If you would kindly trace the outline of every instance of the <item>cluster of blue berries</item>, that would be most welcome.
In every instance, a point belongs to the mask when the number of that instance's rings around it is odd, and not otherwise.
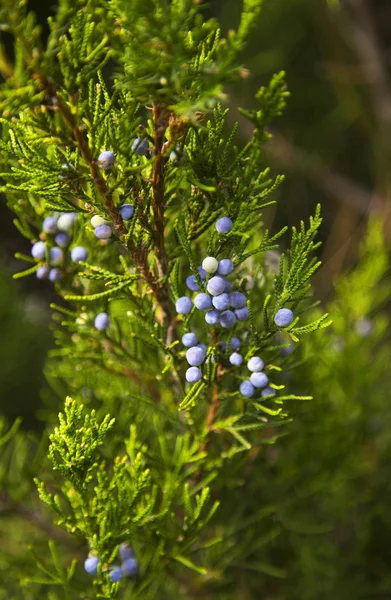
[[[33,244],[31,251],[32,257],[41,263],[36,272],[37,279],[48,279],[53,282],[59,281],[63,276],[63,268],[65,261],[65,252],[69,247],[71,243],[72,233],[77,215],[74,211],[67,213],[54,213],[43,220],[42,227],[42,231],[40,237],[45,239]],[[75,246],[70,251],[71,262],[76,263],[87,260],[88,255],[87,250],[81,246]]]
[[[111,581],[114,583],[121,581],[124,576],[130,577],[135,575],[138,571],[138,564],[135,558],[132,549],[126,544],[124,543],[119,546],[119,554],[121,561],[121,566],[113,565],[110,569],[108,575]],[[99,558],[95,555],[91,555],[84,561],[84,567],[86,572],[92,575],[96,575],[98,571],[98,566],[100,562]]]

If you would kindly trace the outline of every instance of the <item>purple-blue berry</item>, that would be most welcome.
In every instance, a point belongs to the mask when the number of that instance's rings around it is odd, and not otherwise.
[[[235,314],[238,320],[240,321],[244,321],[249,319],[249,311],[247,306],[245,306],[241,308],[235,310]]]
[[[290,325],[293,321],[294,320],[294,316],[293,312],[289,309],[285,308],[281,308],[283,309],[278,310],[274,318],[274,320],[275,324],[279,327],[286,327]]]
[[[192,291],[199,291],[199,288],[195,275],[191,275],[186,278],[186,286]]]
[[[112,235],[112,231],[110,226],[105,224],[100,224],[102,225],[98,225],[94,230],[94,233],[97,238],[103,240],[109,239]]]
[[[236,318],[235,314],[231,311],[229,310],[225,310],[220,316],[220,323],[223,328],[229,328],[233,327],[236,323]]]
[[[266,374],[262,372],[255,372],[251,374],[250,380],[253,386],[257,388],[262,388],[268,385],[269,380]]]
[[[186,353],[186,359],[188,363],[192,366],[197,366],[201,365],[205,358],[205,352],[203,349],[198,346],[194,346],[190,348],[189,348]]]
[[[231,306],[236,309],[242,308],[242,307],[246,306],[246,297],[243,293],[236,291],[234,291],[231,295],[230,302],[231,300]]]
[[[77,215],[74,211],[69,213],[62,213],[59,217],[57,223],[57,229],[60,231],[65,232],[69,232],[72,228]]]
[[[124,574],[122,569],[121,568],[121,567],[116,566],[110,570],[109,575],[110,580],[114,583],[118,582],[122,580]]]
[[[243,360],[243,358],[239,353],[235,352],[231,354],[229,358],[229,362],[234,366],[239,366],[242,364]]]
[[[60,232],[55,235],[55,242],[58,246],[62,248],[66,248],[69,245],[70,239],[66,232]]]
[[[198,340],[196,334],[195,334],[191,332],[184,334],[182,337],[182,343],[184,346],[189,348],[198,344]]]
[[[233,272],[234,268],[234,263],[229,259],[221,259],[223,260],[219,261],[217,273],[220,275],[226,276]]]
[[[205,269],[201,266],[197,267],[199,274],[202,281],[205,281],[206,279],[206,273]]]
[[[185,315],[190,313],[193,305],[192,301],[189,297],[185,296],[178,298],[176,302],[176,310],[178,314],[183,314]]]
[[[52,282],[56,282],[62,279],[62,275],[63,277],[61,270],[57,268],[51,268],[49,272],[49,280]]]
[[[124,221],[128,221],[129,220],[133,217],[135,210],[134,206],[130,204],[124,204],[120,209],[120,213],[121,217]]]
[[[144,156],[148,153],[149,147],[148,141],[144,139],[136,138],[132,144],[132,149],[136,154],[140,156]]]
[[[108,328],[110,321],[109,317],[107,313],[103,312],[104,313],[99,313],[95,318],[94,325],[97,330],[102,331],[106,330]]]
[[[232,289],[232,285],[227,279],[225,282],[225,287],[224,292],[226,293],[230,293]]]
[[[261,392],[261,395],[262,397],[275,395],[276,394],[276,390],[275,389],[268,386],[269,387],[265,387]]]
[[[39,241],[35,243],[34,243],[31,249],[31,253],[34,258],[38,260],[44,260],[46,256],[46,245],[43,241]]]
[[[50,234],[54,234],[57,230],[57,217],[53,215],[52,216],[46,217],[43,222],[42,227],[42,229],[45,233]]]
[[[131,547],[126,543],[122,543],[119,547],[119,554],[122,560],[125,561],[131,558],[133,559],[134,555]]]
[[[188,368],[185,375],[186,379],[189,383],[195,383],[199,381],[202,377],[202,373],[200,369],[195,366],[191,366],[193,367]]]
[[[252,372],[257,372],[261,371],[264,367],[264,362],[260,357],[254,356],[248,361],[247,365],[248,369]]]
[[[249,398],[253,396],[255,391],[254,387],[250,381],[246,380],[241,383],[240,388],[240,393],[244,396]]]
[[[102,152],[101,153],[97,160],[98,164],[102,169],[106,170],[110,170],[114,166],[115,158],[114,154],[112,151],[106,150]]]
[[[241,344],[240,339],[236,337],[232,337],[231,341],[230,346],[231,351],[235,351],[239,349]]]
[[[52,247],[49,252],[50,262],[51,266],[59,266],[63,263],[64,255],[62,249],[61,249],[57,247]]]
[[[47,265],[43,265],[39,267],[36,272],[36,277],[41,280],[44,280],[48,278],[49,272],[49,268]]]
[[[227,217],[223,217],[219,219],[216,222],[215,226],[217,231],[222,234],[226,234],[230,232],[233,228],[233,224],[231,219]]]
[[[75,263],[82,261],[82,262],[86,261],[88,256],[88,252],[84,247],[80,246],[75,246],[71,251],[71,260]]]
[[[219,310],[211,310],[205,313],[205,320],[207,324],[212,325],[217,325],[219,322],[220,315],[218,311]]]
[[[212,301],[213,305],[217,310],[222,311],[227,309],[230,305],[230,298],[228,294],[227,293],[223,293],[221,294],[213,297]]]
[[[130,577],[135,575],[138,571],[138,564],[135,558],[130,557],[123,562],[122,567],[122,568],[124,575]]]
[[[212,300],[210,296],[206,293],[200,293],[196,295],[194,299],[194,303],[197,309],[202,310],[207,310],[211,308],[212,308]]]
[[[91,556],[86,559],[84,563],[84,568],[86,572],[92,575],[93,575],[97,574],[98,567],[100,560],[96,557],[95,556]]]
[[[224,292],[225,288],[226,280],[222,277],[217,275],[213,277],[208,281],[207,286],[207,291],[214,296],[220,295]]]

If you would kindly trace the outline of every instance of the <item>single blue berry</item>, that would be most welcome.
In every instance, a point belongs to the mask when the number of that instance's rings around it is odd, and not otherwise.
[[[34,244],[33,245],[31,249],[31,253],[34,258],[38,260],[44,260],[46,256],[46,245],[43,241],[39,241]]]
[[[176,302],[176,310],[178,314],[185,314],[185,315],[190,313],[193,305],[192,301],[189,297],[185,296],[179,298]]]
[[[73,224],[77,216],[78,215],[74,212],[69,212],[71,213],[62,213],[59,217],[57,223],[57,229],[60,231],[64,232],[68,232],[73,228]]]
[[[44,280],[48,278],[49,274],[49,268],[47,265],[43,265],[39,267],[36,272],[36,277],[41,280]]]
[[[71,260],[75,263],[82,261],[82,262],[86,261],[88,256],[88,252],[84,247],[80,246],[75,246],[71,251]]]
[[[60,232],[55,235],[55,242],[58,246],[62,248],[66,248],[69,245],[70,239],[66,232]]]
[[[186,284],[189,290],[190,289],[192,291],[199,291],[199,288],[195,275],[191,275],[186,278]]]
[[[108,327],[110,322],[109,317],[107,313],[103,312],[104,313],[99,313],[95,318],[94,325],[97,330],[102,331],[106,330]]]
[[[239,353],[235,352],[234,353],[233,352],[229,358],[229,362],[233,365],[235,366],[239,366],[242,364],[243,360],[243,358]]]
[[[126,543],[122,543],[119,547],[119,554],[122,560],[125,561],[129,559],[134,558],[134,555],[131,547]]]
[[[130,220],[133,217],[135,210],[134,206],[130,204],[124,204],[120,209],[120,214],[123,220],[126,221]]]
[[[49,280],[52,282],[56,282],[62,279],[62,272],[57,268],[51,268],[49,272]]]
[[[289,309],[285,308],[281,308],[283,309],[278,310],[274,318],[274,320],[275,324],[279,327],[286,327],[290,325],[293,321],[294,320],[294,316],[293,312]]]
[[[238,320],[240,321],[244,321],[249,319],[249,311],[247,306],[240,308],[235,310],[235,314]]]
[[[254,356],[248,361],[247,366],[249,370],[253,372],[257,372],[261,371],[264,367],[264,362],[260,357]]]
[[[236,318],[235,314],[231,311],[229,310],[225,310],[220,316],[220,323],[223,328],[229,328],[233,327],[236,323]]]
[[[242,308],[242,307],[246,306],[246,297],[243,293],[236,291],[234,291],[231,295],[231,306],[236,309]]]
[[[84,564],[84,568],[86,572],[93,575],[97,574],[98,566],[98,565],[100,561],[97,557],[93,556],[89,556],[85,561]]]
[[[207,287],[207,291],[214,296],[215,296],[219,295],[223,293],[225,289],[225,283],[226,283],[224,278],[220,276],[213,276],[208,282]]]
[[[205,273],[215,273],[217,270],[218,266],[218,262],[216,258],[212,257],[207,257],[203,260],[202,264],[202,268],[207,272]]]
[[[196,346],[189,348],[186,353],[186,358],[188,363],[192,366],[197,366],[201,365],[205,358],[205,353],[203,349],[197,346]]]
[[[112,231],[110,226],[105,224],[101,224],[103,225],[99,225],[95,228],[94,233],[96,237],[102,240],[108,239],[112,236]]]
[[[138,571],[138,564],[135,558],[131,557],[127,559],[122,563],[122,568],[124,575],[130,577],[135,575]]]
[[[207,310],[211,308],[212,308],[212,300],[210,296],[206,293],[200,293],[196,295],[194,299],[194,303],[197,309],[202,310]]]
[[[206,273],[205,269],[201,266],[197,267],[199,274],[202,281],[205,281],[206,279]]]
[[[42,227],[42,229],[45,233],[50,234],[54,234],[57,230],[57,217],[53,215],[52,216],[46,217],[43,222]]]
[[[226,293],[230,293],[232,289],[232,285],[227,279],[225,282],[225,287],[224,292]]]
[[[229,259],[221,259],[223,260],[219,261],[217,273],[220,275],[226,276],[233,272],[234,268],[234,263]]]
[[[202,377],[202,373],[200,369],[195,366],[191,366],[193,367],[188,368],[185,375],[186,379],[189,383],[195,383],[199,381]]]
[[[230,346],[231,351],[235,351],[239,349],[241,344],[240,339],[236,337],[232,337],[231,341]]]
[[[253,396],[255,391],[254,387],[250,381],[246,380],[241,383],[240,388],[240,393],[244,396],[249,398]]]
[[[102,152],[101,153],[97,160],[98,164],[102,169],[106,170],[110,170],[114,166],[115,158],[114,154],[112,151],[106,150]]]
[[[110,570],[109,575],[110,580],[114,583],[118,582],[122,580],[124,574],[122,569],[120,568],[122,567],[115,566]]]
[[[251,374],[250,380],[254,387],[258,388],[262,388],[268,385],[269,380],[266,374],[262,372],[255,372]]]
[[[230,306],[230,298],[228,294],[227,293],[223,293],[221,294],[213,297],[212,300],[213,306],[218,310],[222,311],[226,309]]]
[[[230,232],[233,228],[233,224],[231,219],[227,217],[223,217],[219,219],[216,222],[215,226],[217,231],[222,234],[226,234]]]
[[[140,156],[144,156],[148,153],[149,147],[148,141],[144,139],[138,138],[137,138],[133,141],[132,145],[132,149],[136,154]]]
[[[207,324],[212,325],[217,325],[219,322],[220,315],[218,311],[219,310],[211,310],[205,313],[205,320]]]
[[[207,348],[206,345],[201,343],[202,344],[198,344],[197,347],[201,349],[204,353],[205,356],[207,352]]]
[[[266,396],[271,396],[276,394],[276,390],[275,389],[268,386],[269,387],[265,387],[261,392],[261,396],[265,397]]]
[[[198,340],[196,334],[189,332],[191,333],[187,333],[182,336],[182,342],[184,346],[189,348],[198,344]]]
[[[62,249],[57,247],[52,247],[50,250],[49,254],[50,260],[50,264],[53,266],[59,266],[63,263],[64,255]]]

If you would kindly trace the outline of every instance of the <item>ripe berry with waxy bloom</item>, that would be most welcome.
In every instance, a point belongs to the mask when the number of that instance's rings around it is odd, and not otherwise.
[[[200,293],[195,296],[194,301],[195,306],[200,310],[207,310],[211,308],[212,308],[212,300],[210,296],[206,293]]]
[[[236,291],[231,294],[231,295],[230,299],[232,307],[236,309],[242,308],[242,307],[246,306],[246,296],[240,292]]]
[[[103,312],[104,313],[99,313],[95,318],[94,324],[96,329],[100,331],[105,331],[108,327],[110,322],[109,317],[107,313]]]
[[[114,583],[118,582],[122,580],[124,574],[122,569],[121,568],[121,567],[116,566],[110,570],[109,575],[110,580]]]
[[[221,294],[213,297],[212,301],[213,305],[216,309],[221,311],[227,309],[230,305],[230,298],[228,294],[227,293],[223,293]]]
[[[207,291],[214,296],[215,296],[219,295],[223,293],[225,289],[225,285],[226,281],[223,277],[217,275],[217,276],[212,277],[208,282],[207,287]]]
[[[216,222],[215,226],[217,231],[222,234],[226,234],[230,232],[232,230],[233,226],[232,220],[228,217],[223,217],[219,219]]]
[[[66,232],[60,232],[55,235],[55,242],[58,246],[62,248],[66,248],[69,245],[70,239]]]
[[[138,570],[138,564],[135,558],[134,557],[130,557],[123,562],[122,567],[122,568],[124,575],[130,577],[136,574]]]
[[[55,282],[61,280],[62,278],[62,272],[57,268],[51,268],[49,272],[49,279],[51,282]]]
[[[54,234],[57,230],[57,217],[53,215],[52,216],[46,217],[43,222],[42,227],[42,229],[45,233],[50,234]]]
[[[134,558],[134,555],[131,547],[126,543],[122,543],[119,548],[119,554],[122,560],[125,561],[130,558]]]
[[[93,575],[97,574],[98,565],[100,561],[97,557],[93,556],[91,556],[86,559],[84,563],[84,567],[86,572]]]
[[[132,144],[132,149],[136,154],[140,156],[144,156],[148,153],[149,147],[148,141],[144,139],[136,138]]]
[[[274,318],[274,320],[275,324],[279,327],[286,327],[290,325],[293,321],[294,320],[294,316],[293,312],[289,309],[285,308],[281,308],[283,309],[278,310]]]
[[[235,314],[238,320],[240,321],[244,321],[249,319],[249,314],[248,307],[246,306],[243,307],[235,310]]]
[[[191,311],[193,304],[191,300],[191,299],[186,296],[184,296],[177,299],[176,304],[176,310],[178,314],[189,314]]]
[[[109,225],[101,224],[103,225],[99,225],[95,228],[94,233],[96,237],[102,240],[108,239],[111,237],[112,233],[111,227]]]
[[[277,394],[275,389],[268,386],[269,387],[265,387],[261,392],[261,396],[266,397],[264,396],[269,396]]]
[[[233,327],[236,323],[236,318],[235,314],[231,311],[229,310],[225,310],[220,316],[220,323],[223,328],[229,328]]]
[[[243,360],[243,358],[239,353],[235,352],[234,353],[233,352],[229,358],[229,362],[233,365],[235,366],[239,366],[242,364]]]
[[[192,291],[199,291],[199,288],[195,275],[191,275],[186,278],[186,286]]]
[[[46,245],[43,241],[39,241],[34,244],[33,245],[31,249],[31,253],[34,258],[38,260],[42,260],[45,259],[46,255]]]
[[[219,262],[217,271],[219,275],[223,275],[224,276],[228,275],[233,272],[234,268],[234,263],[229,259],[223,259]]]
[[[120,214],[121,216],[124,221],[130,220],[134,214],[135,210],[133,205],[129,204],[124,204],[120,209]]]
[[[241,383],[240,387],[240,391],[242,395],[249,398],[253,396],[255,391],[254,387],[250,381],[246,380]]]
[[[186,358],[188,363],[192,366],[199,366],[204,361],[205,357],[205,353],[203,349],[198,346],[194,346],[194,347],[189,348],[186,353]]]
[[[75,246],[71,251],[71,258],[74,263],[77,263],[81,261],[86,261],[88,256],[88,252],[84,247],[80,246]]]
[[[43,265],[39,267],[36,272],[36,277],[41,280],[44,280],[48,278],[49,272],[49,268],[47,265]]]
[[[202,373],[200,369],[195,366],[193,366],[188,369],[187,370],[185,375],[186,379],[189,383],[195,383],[199,381],[202,377]]]
[[[220,314],[219,314],[218,310],[211,310],[205,313],[205,320],[207,324],[211,325],[215,325],[219,323]]]
[[[182,337],[182,342],[185,347],[190,347],[194,346],[198,344],[198,340],[196,334],[195,334],[191,332],[184,334]]]
[[[202,264],[202,268],[207,272],[205,273],[213,273],[217,271],[218,266],[218,262],[216,258],[212,257],[207,257],[203,260]]]
[[[106,170],[110,170],[114,166],[115,158],[114,154],[112,151],[106,150],[100,153],[97,161],[99,166],[103,169]]]
[[[262,372],[255,372],[251,374],[250,380],[254,387],[261,388],[261,387],[265,387],[268,383],[269,382],[268,378],[266,374]]]
[[[249,370],[253,372],[257,372],[261,371],[264,367],[264,362],[260,357],[254,356],[248,361],[247,366]]]

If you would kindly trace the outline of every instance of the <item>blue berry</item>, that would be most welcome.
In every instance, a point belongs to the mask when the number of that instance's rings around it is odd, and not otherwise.
[[[198,344],[197,347],[201,349],[204,353],[204,355],[206,355],[207,349],[206,345],[204,344]]]
[[[212,308],[212,300],[210,296],[206,293],[200,293],[196,295],[194,299],[194,303],[197,309],[202,310],[207,310],[211,308]]]
[[[254,387],[250,381],[246,380],[241,383],[240,387],[240,391],[242,395],[249,398],[253,396],[255,391]]]
[[[254,356],[248,361],[247,366],[249,370],[253,372],[257,372],[261,371],[264,367],[264,362],[260,357]]]
[[[224,292],[226,293],[230,293],[232,289],[232,287],[231,283],[227,280],[225,282],[225,287]]]
[[[208,282],[207,287],[207,291],[214,296],[215,296],[219,295],[223,293],[225,289],[225,283],[226,283],[224,278],[220,276],[213,276]]]
[[[195,383],[199,381],[202,377],[202,373],[200,369],[195,366],[191,366],[193,367],[188,368],[185,375],[186,379],[189,383]]]
[[[230,232],[232,230],[233,224],[231,219],[227,217],[223,217],[219,219],[216,222],[215,226],[217,231],[222,234],[226,234]]]
[[[128,544],[124,543],[122,543],[119,548],[119,554],[122,560],[125,561],[129,559],[134,558],[133,552],[131,548]]]
[[[216,309],[221,311],[227,309],[230,305],[230,298],[228,294],[227,293],[223,293],[221,294],[213,297],[212,301],[213,305]]]
[[[54,234],[57,230],[57,217],[53,215],[52,216],[46,217],[43,222],[42,227],[42,229],[45,233],[50,234]]]
[[[114,166],[115,158],[114,154],[112,151],[106,150],[102,152],[101,153],[97,160],[98,164],[102,169],[106,170],[110,170]]]
[[[265,387],[261,392],[261,396],[266,397],[264,396],[269,396],[277,394],[275,389],[268,386],[269,387]]]
[[[212,257],[207,257],[203,260],[202,264],[202,268],[207,272],[205,273],[213,273],[217,271],[218,266],[218,262],[216,258]]]
[[[192,291],[199,291],[199,288],[195,275],[191,275],[186,278],[186,284],[189,290],[190,289]]]
[[[246,297],[243,293],[236,291],[231,294],[231,304],[233,308],[238,309],[243,307],[246,306]]]
[[[176,310],[178,314],[189,314],[191,311],[193,303],[192,302],[190,298],[186,296],[184,296],[179,298],[176,302]]]
[[[133,143],[132,145],[132,149],[136,154],[140,156],[144,156],[148,153],[149,147],[148,141],[144,139],[136,138]]]
[[[264,387],[268,384],[269,380],[266,374],[262,372],[255,372],[251,374],[250,380],[254,387],[259,388]]]
[[[275,324],[279,327],[286,327],[290,325],[293,321],[294,320],[294,316],[293,312],[289,309],[285,308],[281,308],[283,309],[278,310],[274,318],[274,320]]]
[[[205,313],[205,320],[207,324],[211,325],[215,325],[219,323],[220,314],[219,313],[217,310],[211,310]]]
[[[49,272],[49,268],[47,265],[43,265],[39,267],[36,272],[36,277],[41,280],[44,280],[48,278]]]
[[[81,261],[86,261],[88,256],[88,252],[84,247],[80,246],[75,246],[71,251],[71,260],[75,263],[77,263]]]
[[[135,210],[134,206],[130,204],[124,204],[120,209],[120,214],[123,220],[126,221],[130,220],[133,217]]]
[[[189,348],[186,353],[186,358],[188,363],[192,366],[197,366],[201,365],[205,358],[205,353],[203,349],[198,346],[194,346],[194,347]]]
[[[249,311],[247,306],[235,310],[235,314],[237,318],[239,321],[243,321],[248,320],[249,316]]]
[[[198,344],[198,340],[196,334],[189,332],[191,333],[187,333],[182,336],[182,342],[185,347],[190,347],[194,346]]]
[[[91,556],[86,559],[84,563],[84,568],[86,572],[93,575],[97,574],[98,565],[100,561],[97,557],[93,556]]]
[[[122,568],[124,575],[130,577],[136,574],[138,570],[138,564],[136,560],[136,559],[131,557],[125,560],[122,565]]]
[[[57,268],[51,268],[49,272],[49,279],[51,282],[55,282],[61,280],[62,278],[62,272]]]
[[[43,241],[39,241],[34,244],[33,245],[31,249],[31,253],[34,258],[38,260],[42,260],[45,259],[46,253],[46,245]]]
[[[118,582],[122,580],[124,574],[122,569],[121,568],[121,567],[116,566],[110,570],[109,575],[110,580],[114,583]]]
[[[232,337],[231,341],[230,346],[231,351],[235,351],[239,349],[241,344],[240,339],[236,337]]]
[[[77,215],[74,211],[69,213],[62,213],[59,217],[57,223],[57,228],[59,231],[68,232],[72,229],[74,221]]]
[[[229,328],[233,327],[236,323],[236,318],[235,314],[231,311],[229,310],[225,310],[220,316],[220,323],[223,328]]]
[[[70,239],[66,232],[60,232],[55,235],[55,242],[58,246],[62,248],[66,248],[69,245]]]
[[[234,263],[229,259],[222,259],[219,263],[217,272],[220,275],[226,276],[233,272],[234,268]]]
[[[49,253],[50,259],[50,264],[53,266],[58,266],[62,264],[64,257],[63,251],[59,248],[58,247],[55,247],[51,248]]]
[[[103,312],[104,313],[99,313],[95,318],[94,325],[97,330],[102,331],[106,330],[108,327],[110,322],[109,317],[107,313]]]
[[[94,233],[96,237],[102,240],[111,238],[112,232],[110,225],[103,224],[99,225],[95,228]]]
[[[242,364],[243,360],[243,358],[239,353],[235,352],[234,353],[233,352],[229,358],[229,362],[233,365],[235,366],[239,366]]]
[[[198,271],[200,275],[201,280],[204,281],[206,280],[206,273],[205,269],[201,266],[199,266],[198,269]]]

